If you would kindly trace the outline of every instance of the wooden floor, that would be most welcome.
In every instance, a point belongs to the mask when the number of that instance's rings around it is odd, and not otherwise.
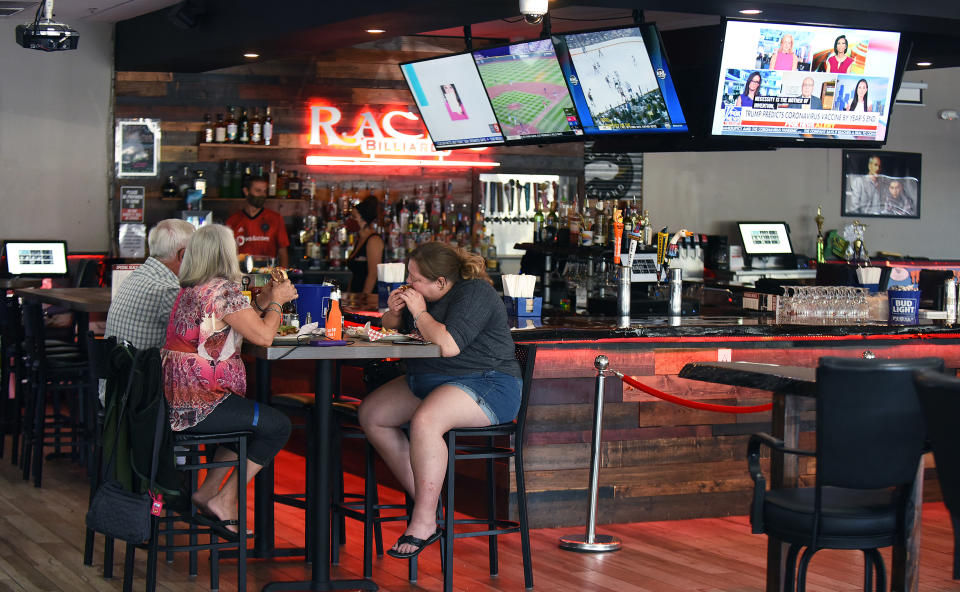
[[[599,532],[617,536],[624,542],[622,551],[604,554],[578,554],[557,549],[558,536],[578,532],[578,528],[540,529],[532,532],[536,590],[555,592],[591,592],[696,591],[755,592],[763,590],[766,536],[751,535],[746,517],[608,525],[601,526]],[[102,549],[98,546],[93,567],[82,566],[83,521],[88,493],[81,468],[60,460],[46,463],[42,490],[22,481],[7,457],[0,461],[0,590],[31,591],[120,591],[122,566],[118,560],[113,581],[102,579]],[[523,581],[518,535],[501,537],[501,575],[492,578],[486,570],[486,544],[480,539],[457,540],[454,566],[457,591],[522,591]],[[960,590],[960,583],[950,579],[953,545],[948,516],[942,503],[924,505],[920,591]],[[808,590],[824,592],[859,590],[862,582],[862,558],[857,552],[821,551],[811,563]],[[421,554],[419,582],[412,584],[406,580],[406,562],[386,557],[375,559],[373,578],[384,591],[442,590],[442,584],[437,545]],[[297,558],[271,561],[255,560],[248,562],[248,589],[257,591],[268,581],[309,578],[310,568]],[[186,556],[179,556],[171,565],[161,561],[159,590],[201,592],[208,589],[209,570],[202,561],[200,576],[193,580],[187,576]],[[336,577],[356,578],[361,568],[362,553],[359,524],[348,520],[348,542],[343,551],[342,564],[333,570]],[[277,530],[282,544],[302,544],[302,512],[278,507]],[[302,458],[282,452],[278,467],[290,488],[302,488]],[[222,561],[221,590],[236,590],[235,561]],[[401,533],[401,524],[385,525],[387,546]],[[143,559],[137,562],[136,589],[143,589]],[[889,566],[889,551],[884,556]]]

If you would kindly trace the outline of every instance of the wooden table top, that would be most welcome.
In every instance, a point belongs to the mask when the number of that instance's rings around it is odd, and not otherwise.
[[[789,366],[751,362],[693,362],[685,365],[679,373],[678,377],[728,385],[748,387],[782,393],[813,397],[816,393],[816,368]]]
[[[55,288],[49,289],[21,288],[13,290],[16,295],[25,298],[32,298],[44,303],[58,305],[73,311],[84,312],[108,312],[111,301],[111,289],[107,287],[98,287],[94,288]]]
[[[283,359],[300,360],[337,360],[399,358],[433,358],[440,357],[440,347],[435,344],[403,344],[379,342],[373,343],[355,339],[351,344],[341,346],[275,345],[265,347],[244,343],[243,351],[256,357],[272,361]]]

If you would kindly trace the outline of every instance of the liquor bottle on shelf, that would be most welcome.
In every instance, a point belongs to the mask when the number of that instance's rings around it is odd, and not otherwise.
[[[551,244],[556,243],[559,223],[557,211],[557,200],[550,203],[550,210],[546,217],[546,222],[544,235],[544,239],[547,244]]]
[[[268,197],[273,198],[277,197],[277,184],[278,178],[276,170],[276,165],[275,161],[270,161],[270,167],[268,175]]]
[[[314,200],[316,191],[316,182],[311,175],[307,175],[301,184],[301,198],[303,199]]]
[[[497,250],[496,246],[495,235],[491,233],[488,245],[487,246],[485,256],[487,270],[496,271],[499,266],[497,256]]]
[[[262,144],[262,121],[260,116],[258,107],[254,107],[253,115],[250,121],[250,144]]]
[[[250,143],[250,124],[246,108],[241,110],[241,114],[238,123],[238,136],[237,141],[241,144],[246,144]]]
[[[233,198],[238,196],[232,193],[232,181],[233,173],[231,168],[231,164],[229,160],[224,160],[221,167],[220,188],[220,198]]]
[[[326,217],[328,221],[336,221],[338,218],[338,207],[336,199],[337,187],[336,185],[328,185],[328,195],[327,212]]]
[[[214,143],[225,143],[227,140],[227,129],[223,114],[218,112],[216,124],[214,128]]]
[[[565,246],[570,244],[570,229],[569,204],[565,202],[561,202],[560,209],[558,213],[558,225],[556,238],[556,242],[558,245]]]
[[[268,105],[266,109],[262,127],[263,143],[265,145],[273,145],[274,126],[273,119],[271,115],[271,111]]]
[[[243,172],[242,163],[239,161],[233,161],[232,172],[230,179],[230,185],[229,196],[233,198],[242,198],[243,194],[242,190]]]
[[[568,210],[567,223],[569,230],[569,244],[577,247],[580,243],[581,219],[579,210],[577,197],[574,197],[573,203]]]
[[[177,194],[181,199],[186,199],[188,191],[193,188],[193,176],[188,165],[184,165],[181,170],[181,172],[177,180]]]
[[[238,124],[235,112],[235,107],[229,105],[226,123],[226,142],[231,143],[237,143],[238,139]]]
[[[287,185],[288,190],[287,197],[289,199],[300,199],[302,194],[301,189],[302,181],[296,170],[291,170]]]
[[[288,197],[288,182],[289,178],[286,171],[284,169],[280,169],[278,176],[277,182],[277,186],[276,197],[279,199],[284,199]]]
[[[533,243],[544,243],[544,231],[545,219],[539,199],[536,202],[535,212],[533,218],[534,231],[533,236]]]
[[[642,222],[644,227],[643,232],[643,244],[648,246],[652,244],[653,233],[653,229],[650,222],[649,214],[649,210],[644,210],[641,217]]]
[[[595,245],[602,246],[606,244],[607,234],[607,206],[606,202],[597,202],[594,215],[594,236],[593,240]]]
[[[204,115],[204,123],[202,137],[202,143],[210,143],[214,142],[214,126],[212,120],[211,114],[208,113]]]
[[[170,175],[167,180],[163,185],[161,189],[161,196],[165,198],[171,198],[176,197],[178,191],[178,187],[174,175]]]

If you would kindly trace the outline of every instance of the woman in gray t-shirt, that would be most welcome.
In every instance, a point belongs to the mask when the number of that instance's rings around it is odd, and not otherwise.
[[[441,530],[436,526],[436,509],[447,466],[447,451],[443,435],[453,427],[479,427],[512,421],[518,412],[521,395],[520,367],[516,362],[505,307],[486,274],[484,258],[435,241],[417,248],[409,256],[407,285],[391,293],[383,320],[384,328],[420,332],[424,339],[440,345],[441,359],[408,359],[408,374],[392,380],[368,395],[359,408],[359,420],[368,438],[414,501],[414,507],[406,532],[387,553],[400,559],[414,556],[439,538]],[[409,422],[410,438],[399,428]]]

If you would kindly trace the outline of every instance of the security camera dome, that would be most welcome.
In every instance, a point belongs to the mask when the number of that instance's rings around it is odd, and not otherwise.
[[[535,25],[541,23],[544,15],[548,12],[548,0],[519,0],[519,8],[524,19],[528,24]]]

